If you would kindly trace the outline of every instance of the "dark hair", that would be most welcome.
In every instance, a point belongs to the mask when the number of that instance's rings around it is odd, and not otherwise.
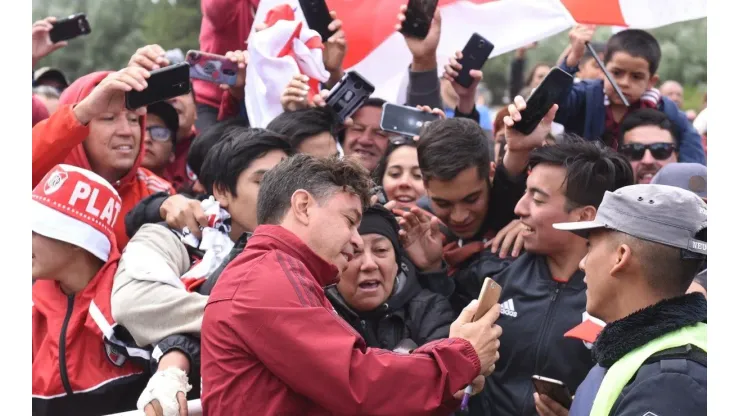
[[[632,185],[634,181],[633,171],[630,162],[622,155],[598,142],[588,142],[576,136],[563,136],[557,144],[540,147],[530,153],[530,169],[542,164],[561,167],[567,171],[564,179],[566,203],[565,210],[569,212],[578,207],[591,206],[598,208],[606,191],[614,191],[624,186]]]
[[[217,143],[209,150],[201,169],[200,181],[210,196],[216,187],[223,190],[227,190],[236,197],[238,178],[243,171],[247,170],[253,161],[261,157],[271,150],[280,150],[292,156],[292,149],[285,136],[261,128],[244,128],[237,130],[233,130],[222,140]]]
[[[605,52],[606,48],[606,44],[602,42],[591,42],[591,45],[598,56],[598,54],[602,54]],[[589,53],[591,52],[586,52],[579,62],[579,66],[581,66],[591,59],[594,59],[594,56]]]
[[[247,129],[242,126],[241,120],[237,119],[232,119],[225,121],[219,122],[210,126],[202,131],[192,142],[188,152],[187,163],[190,169],[196,176],[200,176],[201,167],[209,150],[224,137],[226,133],[234,129]]]
[[[645,59],[648,63],[651,77],[656,73],[661,59],[661,49],[659,44],[655,38],[649,33],[643,30],[637,29],[628,29],[617,33],[610,37],[606,45],[605,58],[604,60],[606,64],[611,60],[614,54],[618,52],[624,52],[634,57]]]
[[[624,138],[625,134],[635,128],[643,126],[656,126],[663,130],[667,130],[670,134],[674,144],[678,144],[679,133],[674,123],[670,120],[666,114],[656,109],[644,108],[628,113],[620,124],[620,131],[618,141],[620,145],[624,143]]]
[[[360,198],[363,212],[370,204],[371,191],[373,184],[365,168],[357,162],[351,159],[341,159],[336,157],[324,158],[317,158],[304,154],[296,154],[280,163],[263,177],[258,196],[257,211],[257,224],[280,224],[291,205],[292,195],[299,189],[305,190],[320,202],[337,192],[346,192],[354,194]]]
[[[402,147],[407,146],[417,148],[417,142],[411,138],[404,136],[398,136],[396,137],[392,137],[384,155],[379,162],[378,165],[372,173],[372,177],[376,185],[382,186],[382,181],[385,174],[390,156],[394,151]]]
[[[434,121],[425,126],[422,130],[418,144],[418,155],[420,169],[425,182],[433,178],[445,181],[450,181],[463,171],[471,167],[477,167],[480,179],[489,177],[490,167],[489,141],[486,134],[477,122],[466,118],[453,118]]]
[[[327,108],[316,107],[281,113],[266,126],[266,129],[287,136],[290,143],[296,150],[304,140],[312,136],[325,132],[327,132],[336,140],[340,125],[338,118],[334,112]]]
[[[369,97],[363,104],[360,109],[364,107],[368,107],[382,108],[386,102],[384,99],[376,97]],[[344,143],[346,128],[342,128],[339,132],[337,138],[338,136],[338,141],[342,144]],[[343,123],[343,119],[341,122]]]
[[[528,88],[533,80],[537,68],[544,67],[551,68],[551,65],[547,63],[541,62],[539,62],[533,66],[528,75],[524,86]]]

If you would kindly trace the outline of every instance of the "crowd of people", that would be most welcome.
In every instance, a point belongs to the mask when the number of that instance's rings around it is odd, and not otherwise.
[[[441,24],[438,10],[426,39],[404,37],[412,56],[405,105],[439,116],[414,138],[381,129],[382,98],[370,97],[345,121],[325,104],[330,89],[342,79],[346,42],[339,17],[332,13],[334,33],[323,46],[324,65],[330,76],[320,93],[310,97],[308,77],[296,73],[279,98],[284,111],[263,128],[249,127],[246,74],[250,52],[242,49],[253,24],[251,5],[243,1],[226,10],[220,2],[204,0],[199,50],[230,58],[239,68],[235,86],[193,80],[190,93],[133,110],[126,108],[125,93],[146,90],[151,71],[173,64],[163,45],[142,45],[122,70],[90,73],[70,82],[58,68],[34,68],[32,141],[33,413],[40,415],[105,415],[139,408],[147,415],[187,415],[187,400],[201,399],[203,414],[306,415],[706,415],[707,225],[706,112],[683,112],[683,89],[676,81],[659,81],[660,45],[646,30],[628,29],[615,34],[604,44],[593,44],[597,58],[586,51],[596,28],[579,24],[570,33],[570,44],[557,62],[536,64],[525,79],[527,47],[518,50],[511,66],[511,103],[491,117],[479,100],[482,71],[470,70],[471,86],[457,84],[462,53],[453,50],[440,78],[436,64]],[[529,135],[513,128],[527,108],[526,99],[555,65],[575,77],[574,84]],[[63,54],[66,42],[52,42],[48,33],[57,19],[50,17],[33,24],[33,63],[52,53]],[[479,294],[488,276],[502,288],[497,305],[480,311]],[[555,380],[571,401],[535,387],[533,375]],[[628,104],[605,77],[595,59],[602,59]]]

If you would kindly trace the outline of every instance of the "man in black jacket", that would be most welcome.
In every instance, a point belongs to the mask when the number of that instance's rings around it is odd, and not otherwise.
[[[633,185],[606,194],[594,221],[556,224],[554,228],[571,231],[588,237],[589,249],[579,266],[587,275],[587,311],[608,323],[593,346],[597,363],[578,390],[569,415],[707,415],[707,383],[706,352],[707,346],[706,301],[700,293],[684,294],[706,257],[707,209],[703,200],[689,191],[664,185]],[[536,397],[539,414],[543,416],[565,415],[569,412],[544,396]]]

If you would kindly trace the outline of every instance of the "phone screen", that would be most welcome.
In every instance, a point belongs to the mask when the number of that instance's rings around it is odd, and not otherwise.
[[[428,123],[440,119],[437,115],[425,112],[412,107],[395,105],[390,103],[384,103],[380,126],[383,130],[391,132],[403,134],[409,136],[418,136],[424,126]]]
[[[186,60],[190,66],[189,74],[191,78],[198,79],[218,84],[236,85],[238,70],[238,65],[223,56],[205,53],[191,50],[187,52]]]
[[[573,77],[569,74],[556,67],[552,69],[539,86],[535,89],[527,100],[527,108],[521,112],[521,120],[512,127],[524,134],[531,134],[553,105],[561,101],[568,92],[573,82]]]
[[[150,72],[150,77],[147,81],[148,87],[142,91],[130,91],[125,94],[126,102],[126,107],[131,110],[146,106],[153,103],[165,100],[186,94],[190,92],[189,67],[188,63],[184,62],[179,64],[170,66]]]

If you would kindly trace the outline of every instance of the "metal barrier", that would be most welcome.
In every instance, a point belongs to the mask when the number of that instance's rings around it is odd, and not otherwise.
[[[200,398],[196,400],[188,401],[188,416],[202,416],[203,414]],[[142,411],[138,410],[133,410],[135,411],[131,411],[109,415],[107,416],[143,416],[146,414]]]

